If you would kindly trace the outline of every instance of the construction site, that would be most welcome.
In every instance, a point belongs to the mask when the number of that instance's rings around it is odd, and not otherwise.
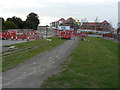
[[[28,1],[26,10],[22,10],[20,4],[25,5],[18,1],[15,5],[19,2],[18,7],[12,10],[8,4],[9,14],[5,14],[0,17],[0,88],[3,90],[11,89],[15,90],[20,88],[21,89],[33,89],[60,88],[66,89],[69,88],[116,88],[120,87],[118,77],[118,61],[119,57],[120,33],[120,27],[116,28],[114,24],[109,21],[116,18],[108,17],[113,10],[108,11],[104,12],[107,6],[101,7],[102,1],[95,5],[92,3],[84,4],[84,8],[80,2],[75,0],[76,3],[71,2],[71,0],[68,2],[64,2],[64,0],[59,0],[55,2],[48,2],[51,3],[47,5],[48,0],[45,2],[38,1],[36,0],[32,0],[32,6],[29,6]],[[16,12],[19,7],[19,13],[15,14],[20,17],[14,16],[13,17],[15,10]],[[26,15],[27,11],[25,11],[30,9],[31,14]],[[92,8],[91,10],[85,9],[88,4],[88,8]],[[37,13],[31,12],[34,8]],[[98,10],[93,10],[97,7],[101,8]],[[88,17],[88,19],[93,21],[88,21],[87,19],[82,17]],[[44,2],[46,6],[42,5]],[[69,6],[67,9],[64,7]],[[102,13],[107,15],[101,15]],[[5,9],[7,6],[2,8]],[[85,13],[86,11],[90,13]],[[109,6],[111,7],[111,3]],[[100,13],[100,9],[102,10]],[[65,10],[65,12],[62,11]],[[118,25],[119,26],[119,20]]]

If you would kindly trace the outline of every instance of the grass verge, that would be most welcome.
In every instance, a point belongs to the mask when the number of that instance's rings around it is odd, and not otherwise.
[[[26,42],[24,43],[15,44],[13,45],[17,47],[15,48],[19,48],[17,50],[13,52],[13,51],[10,53],[4,56],[3,54],[2,61],[2,70],[3,72],[14,67],[23,62],[41,53],[42,52],[47,51],[45,50],[49,50],[56,46],[57,46],[62,43],[66,41],[67,40],[56,38],[58,37],[54,37],[50,38],[53,40],[51,42],[43,39],[41,39],[33,41]]]
[[[90,41],[89,42],[81,41],[80,41],[78,45],[74,51],[69,57],[70,58],[72,58],[73,59],[66,64],[65,62],[62,66],[65,68],[60,72],[55,75],[54,75],[45,80],[41,86],[43,88],[117,88],[118,86],[118,44],[108,40],[105,40],[101,38],[94,38],[90,37],[86,39],[89,39]]]

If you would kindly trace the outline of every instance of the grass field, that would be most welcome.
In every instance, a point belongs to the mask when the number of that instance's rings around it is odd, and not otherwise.
[[[50,77],[46,80],[43,83],[41,87],[44,88],[117,88],[118,86],[118,44],[111,41],[105,40],[101,38],[90,38],[90,37],[86,39],[89,39],[90,41],[88,42],[84,41],[80,41],[78,45],[74,51],[69,57],[67,61],[62,66],[63,70],[60,72]]]
[[[42,52],[47,51],[45,50],[49,50],[56,46],[57,46],[62,43],[66,41],[67,40],[56,38],[57,37],[53,37],[51,42],[43,39],[35,40],[36,41],[31,41],[23,43],[18,44],[14,44],[14,47],[15,45],[17,49],[15,50],[9,50],[10,53],[6,54],[2,56],[2,71],[5,71],[16,66],[21,63],[41,53]],[[8,45],[4,47],[8,47],[11,45]],[[5,51],[4,53],[3,51],[3,54],[7,52],[9,51]]]

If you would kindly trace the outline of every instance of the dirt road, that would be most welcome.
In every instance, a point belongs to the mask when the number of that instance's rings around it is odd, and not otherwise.
[[[40,88],[41,83],[48,77],[54,73],[58,70],[59,70],[60,64],[66,60],[68,56],[69,55],[71,54],[73,50],[76,46],[78,42],[78,39],[74,40],[69,40],[62,44],[56,47],[49,51],[47,51],[34,57],[27,61],[21,64],[20,64],[16,67],[7,71],[2,73],[3,75],[3,88]]]

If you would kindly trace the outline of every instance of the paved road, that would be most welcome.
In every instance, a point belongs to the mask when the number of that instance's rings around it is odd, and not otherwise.
[[[21,64],[20,64],[16,67],[7,71],[2,73],[3,75],[3,88],[40,88],[40,86],[43,81],[44,80],[49,76],[51,75],[60,69],[60,64],[66,60],[68,55],[72,53],[73,49],[74,49],[78,42],[78,39],[74,40],[69,40],[62,44],[56,47],[49,51],[47,51],[36,56],[37,57],[32,58],[29,60]]]
[[[2,46],[6,45],[10,45],[20,43],[26,42],[26,40],[16,40],[18,41],[14,40],[13,41],[11,40],[2,40]]]
[[[27,39],[23,40],[16,40],[18,41],[14,40],[1,40],[2,42],[2,44],[0,44],[0,47],[2,47],[2,52],[5,51],[10,50],[9,47],[3,47],[1,46],[8,45],[13,45],[14,44],[27,42]],[[36,39],[31,39],[28,41],[32,41]]]
[[[14,40],[13,41],[11,40],[0,40],[2,43],[1,45],[0,43],[0,48],[1,46],[2,48],[2,52],[8,50],[10,50],[9,47],[3,47],[2,46],[6,45],[10,45],[20,43],[27,42],[27,40],[16,40],[18,41]]]

